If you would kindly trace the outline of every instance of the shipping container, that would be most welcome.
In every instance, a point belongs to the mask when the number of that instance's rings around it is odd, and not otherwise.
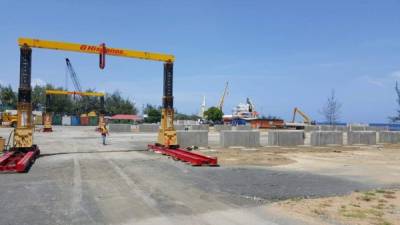
[[[62,119],[62,125],[65,126],[70,126],[71,124],[71,117],[69,116],[63,116]]]
[[[81,125],[80,122],[80,117],[78,116],[71,116],[71,126],[80,126]]]
[[[89,125],[92,126],[97,126],[99,122],[98,119],[98,117],[96,116],[90,116],[89,119]]]
[[[34,117],[34,125],[42,125],[43,123],[43,117],[38,115],[37,115],[35,116]]]
[[[88,116],[91,117],[96,117],[96,115],[97,117],[96,112],[92,111],[88,113]]]
[[[62,116],[59,114],[54,114],[52,118],[52,125],[62,125]]]
[[[89,117],[85,116],[81,116],[80,119],[80,124],[83,126],[88,126],[89,124]]]

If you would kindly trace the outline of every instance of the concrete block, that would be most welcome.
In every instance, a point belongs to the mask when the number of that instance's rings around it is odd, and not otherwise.
[[[334,145],[343,145],[343,133],[340,131],[314,131],[312,132],[311,133],[311,138],[310,145],[315,146]]]
[[[220,133],[220,146],[223,147],[237,146],[250,147],[259,147],[260,145],[260,133],[259,131],[247,130],[238,130],[234,131],[226,130],[222,130]]]
[[[347,131],[347,127],[345,126],[328,125],[322,125],[320,126],[319,126],[321,131],[343,131],[341,132]]]
[[[227,130],[231,130],[232,128],[232,126],[230,125],[214,125],[215,132],[216,131],[220,132],[219,131]]]
[[[62,119],[62,125],[65,126],[70,126],[71,124],[71,117],[69,116],[63,116]]]
[[[379,142],[382,143],[391,143],[395,144],[396,143],[400,143],[400,131],[382,131],[380,132],[379,133]]]
[[[230,129],[235,130],[252,130],[252,127],[249,125],[240,125],[236,126],[232,126],[232,128]]]
[[[304,131],[307,132],[313,131],[317,131],[321,128],[319,126],[311,125],[307,125],[304,127]]]
[[[155,133],[159,131],[159,125],[157,124],[140,124],[138,127],[139,132],[148,132]]]
[[[375,145],[376,143],[376,132],[374,131],[350,131],[352,132],[347,132],[347,141],[349,145],[360,144],[371,145]]]
[[[209,126],[205,124],[197,124],[193,125],[185,125],[185,129],[186,128],[189,130],[203,130],[207,131],[209,130]]]
[[[114,133],[121,132],[129,132],[133,131],[131,129],[131,124],[109,124],[108,126],[109,132],[116,132]]]
[[[383,131],[387,131],[390,129],[387,127],[379,127],[369,126],[365,128],[367,129],[365,130],[370,131],[376,131],[378,132]]]
[[[349,125],[348,127],[348,131],[367,131],[367,126],[359,125]]]
[[[284,130],[280,131],[276,130],[277,131],[268,131],[268,145],[285,146],[291,146],[304,145],[304,137],[305,139],[304,131],[296,130]]]
[[[186,130],[188,131],[182,130],[184,131],[181,130],[177,131],[177,140],[179,145],[183,148],[191,146],[206,147],[208,146],[208,131],[200,130]]]

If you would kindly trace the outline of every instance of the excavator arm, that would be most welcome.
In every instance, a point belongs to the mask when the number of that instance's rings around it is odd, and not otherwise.
[[[300,114],[303,118],[305,124],[310,124],[311,122],[310,116],[309,118],[306,114],[296,107],[295,106],[293,113],[293,117],[292,121],[293,123],[295,122],[296,114],[296,113]]]

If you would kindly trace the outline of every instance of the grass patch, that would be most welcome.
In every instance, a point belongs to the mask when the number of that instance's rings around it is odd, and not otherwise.
[[[363,219],[367,218],[367,212],[366,214],[365,210],[357,209],[352,209],[350,210],[340,210],[340,214],[345,217],[352,218]]]
[[[325,212],[323,210],[317,209],[313,209],[312,212],[313,213],[320,216],[325,215]]]
[[[381,203],[387,203],[388,201],[384,199],[379,199],[378,202]]]
[[[377,204],[379,205],[370,206],[373,208],[381,210],[385,208],[385,204],[381,203]]]
[[[386,194],[384,194],[383,197],[390,199],[396,199],[396,196],[390,193]]]
[[[386,191],[382,189],[378,189],[374,191],[377,193],[384,194],[386,193]]]
[[[364,195],[367,196],[375,196],[375,192],[369,191],[368,192],[364,192]]]
[[[369,210],[365,210],[367,214],[370,214],[376,217],[381,217],[385,214],[383,212],[375,209],[367,209]]]

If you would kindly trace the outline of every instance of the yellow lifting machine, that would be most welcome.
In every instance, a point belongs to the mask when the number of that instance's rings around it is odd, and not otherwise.
[[[105,56],[107,55],[132,58],[164,62],[164,85],[162,103],[162,119],[157,142],[155,146],[168,148],[177,146],[176,132],[173,125],[174,110],[173,107],[173,64],[176,58],[172,55],[166,54],[107,47],[104,43],[97,45],[82,44],[25,38],[18,38],[18,44],[20,47],[20,80],[18,92],[18,103],[17,107],[18,115],[17,127],[14,130],[14,144],[8,153],[0,157],[0,171],[9,171],[22,172],[26,170],[39,154],[39,150],[37,146],[33,144],[32,110],[31,97],[32,92],[31,83],[31,66],[32,48],[39,48],[68,51],[92,54],[99,54],[99,65],[102,70],[105,66]]]
[[[51,113],[48,109],[51,103],[50,102],[50,95],[72,95],[76,96],[76,95],[80,96],[99,97],[100,99],[100,104],[101,108],[100,111],[99,122],[97,130],[99,130],[102,125],[104,125],[104,115],[105,111],[104,106],[104,98],[105,94],[101,92],[87,92],[73,91],[53,90],[47,90],[45,91],[46,99],[46,105],[44,115],[44,123],[43,132],[52,132],[52,122]]]

